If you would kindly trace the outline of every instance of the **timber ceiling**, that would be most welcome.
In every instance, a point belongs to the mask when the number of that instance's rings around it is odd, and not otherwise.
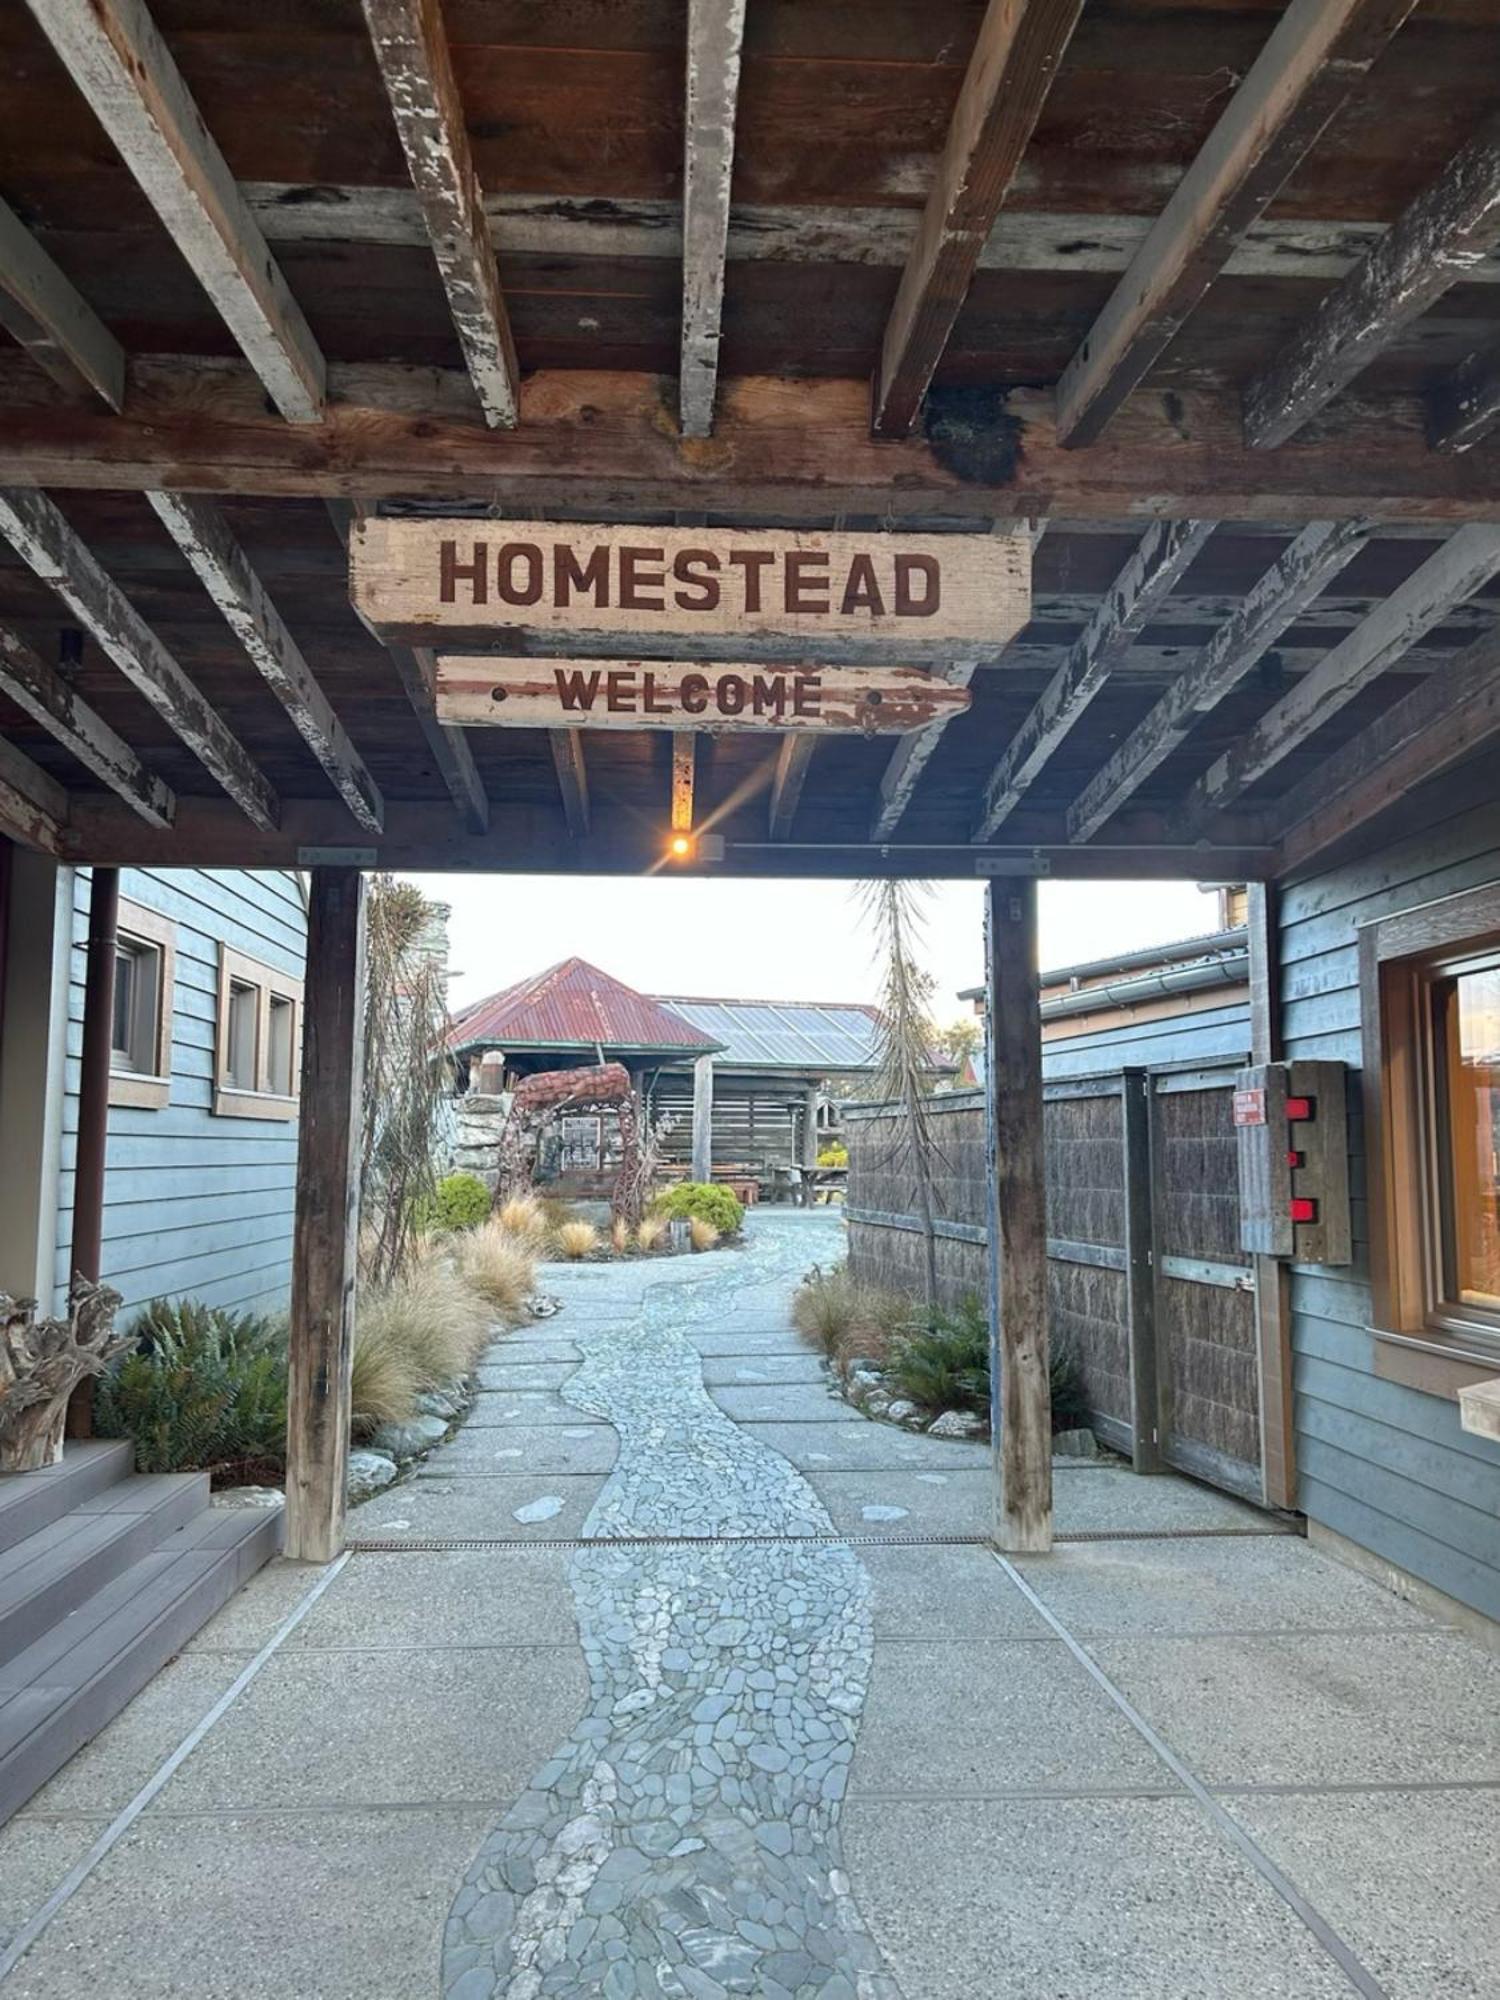
[[[1389,827],[1413,797],[1484,792],[1500,703],[1500,0],[1018,0],[475,0],[25,0],[0,0],[0,690],[0,817],[12,832],[82,858],[284,863],[306,845],[373,847],[395,865],[638,869],[658,853],[672,787],[670,737],[438,728],[423,658],[381,644],[349,607],[344,538],[362,508],[657,522],[966,528],[1035,522],[1033,616],[1012,643],[944,669],[971,682],[970,712],[918,739],[832,738],[791,755],[770,736],[698,738],[694,809],[727,838],[732,872],[965,872],[1040,859],[1059,873],[1278,874]],[[197,496],[200,561],[156,495]],[[299,653],[305,677],[278,688],[247,621],[271,656]],[[1259,100],[1284,107],[1245,136]]]

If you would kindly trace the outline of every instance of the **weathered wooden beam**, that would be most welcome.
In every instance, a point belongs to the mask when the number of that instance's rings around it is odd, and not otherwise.
[[[672,757],[670,823],[673,832],[689,833],[693,829],[697,736],[695,731],[675,731],[672,735]]]
[[[886,327],[874,385],[871,428],[880,436],[902,435],[912,427],[971,283],[981,252],[1016,173],[1081,12],[1082,0],[991,0],[980,26],[921,220]]]
[[[1247,594],[1235,611],[1087,786],[1067,815],[1072,838],[1087,841],[1209,712],[1241,681],[1280,633],[1362,547],[1369,533],[1368,523],[1347,521],[1315,523],[1300,534]]]
[[[1468,451],[1485,437],[1500,423],[1500,351],[1485,347],[1470,355],[1447,379],[1435,384],[1431,395],[1430,440],[1435,449],[1455,453]]]
[[[292,423],[317,424],[324,402],[324,362],[309,327],[142,0],[27,0],[33,15],[218,310],[282,416]]]
[[[694,1059],[691,1134],[692,1177],[696,1182],[707,1183],[712,1179],[712,1123],[714,1088],[714,1054],[708,1053]]]
[[[1342,840],[1409,793],[1500,738],[1500,630],[1480,638],[1400,700],[1333,755],[1292,793],[1277,801],[1277,812],[1287,830],[1278,853],[1277,876],[1301,869],[1313,857]]]
[[[327,1563],[340,1553],[344,1542],[350,1418],[363,1104],[365,964],[365,884],[357,869],[316,867],[311,871],[290,1311],[286,1555],[295,1560]]]
[[[1408,15],[1415,0],[1292,0],[1061,378],[1057,390],[1059,439],[1072,447],[1092,443],[1174,338],[1229,259],[1237,240],[1264,211]]]
[[[987,841],[1016,807],[1067,734],[1127,654],[1140,630],[1176,585],[1213,530],[1215,522],[1187,520],[1154,524],[1147,532],[1067,656],[1022,723],[988,781],[974,839]]]
[[[1382,673],[1388,670],[1459,603],[1500,570],[1500,527],[1475,524],[1460,530],[1389,595],[1205,772],[1187,799],[1185,818],[1190,825],[1232,804]]]
[[[1156,1313],[1155,1216],[1156,1175],[1153,1170],[1152,1080],[1147,1070],[1127,1067],[1121,1076],[1122,1157],[1124,1185],[1125,1297],[1128,1351],[1132,1466],[1142,1475],[1161,1472],[1161,1414]]]
[[[0,737],[0,831],[21,843],[57,857],[64,852],[71,807],[68,791],[9,741]]]
[[[120,344],[99,319],[97,314],[4,202],[0,200],[0,324],[5,327],[51,379],[67,390],[94,389],[112,409],[120,409],[124,398],[125,356]]]
[[[53,503],[40,491],[0,490],[0,530],[39,578],[62,598],[112,661],[177,734],[255,826],[270,830],[277,826],[277,797],[248,753],[93,556]]]
[[[1246,438],[1256,449],[1279,446],[1296,433],[1413,322],[1500,242],[1500,120],[1492,120],[1451,159],[1442,173],[1408,206],[1361,263],[1353,269],[1291,338],[1278,344],[1272,362],[1248,387],[1245,400]]]
[[[586,755],[582,732],[575,729],[552,729],[548,733],[568,830],[575,837],[587,836],[590,825],[590,809]]]
[[[1297,1504],[1294,1356],[1292,1346],[1290,1268],[1284,1260],[1258,1255],[1252,1259],[1254,1274],[1254,1310],[1263,1503],[1267,1506],[1292,1510]],[[1246,892],[1250,993],[1251,1058],[1259,1065],[1283,1060],[1279,894],[1276,885],[1253,881]]]
[[[735,124],[746,0],[689,0],[686,65],[685,144],[682,237],[683,282],[678,419],[683,437],[706,438],[713,430],[735,140]]]
[[[872,840],[888,839],[905,815],[922,774],[935,752],[952,715],[941,715],[914,734],[906,736],[896,745],[881,777],[877,810],[869,832]],[[979,664],[974,658],[952,660],[942,674],[943,681],[967,689]]]
[[[1359,515],[1404,523],[1500,519],[1500,467],[1486,454],[1433,453],[1426,441],[1426,406],[1416,397],[1346,397],[1312,437],[1273,455],[1245,447],[1238,393],[1210,387],[1131,399],[1104,446],[1074,451],[1058,447],[1050,392],[1018,389],[995,401],[992,433],[974,449],[920,436],[877,442],[868,435],[868,384],[851,380],[743,378],[721,384],[714,453],[680,440],[661,378],[637,373],[538,371],[522,384],[523,424],[500,436],[479,419],[467,374],[389,366],[335,368],[325,422],[295,435],[270,412],[252,374],[236,361],[173,358],[133,361],[124,413],[79,406],[64,409],[24,356],[0,354],[0,485],[157,489],[219,493],[491,500],[500,481],[511,514],[544,517],[555,508],[659,511],[693,507],[787,521],[830,522],[842,513],[972,524],[1052,516],[1074,520],[1212,517],[1278,523]]]
[[[369,32],[460,344],[487,423],[510,428],[517,421],[519,368],[470,146],[439,0],[362,0]]]
[[[435,713],[436,662],[433,653],[386,641],[361,618],[367,629],[388,655],[436,767],[466,828],[481,835],[488,827],[489,809],[487,797],[463,730],[438,723]],[[334,529],[345,549],[360,511],[358,504],[339,497],[328,497],[324,503]]]
[[[224,518],[210,501],[187,495],[152,490],[147,499],[252,661],[359,824],[370,832],[382,830],[383,802],[377,785],[349,739],[301,651]]]
[[[1046,1552],[1052,1545],[1052,1449],[1045,1168],[1035,879],[992,880],[985,887],[985,936],[988,1038],[986,1147],[994,1246],[991,1262],[991,1424],[996,1481],[995,1541],[1004,1552]]]
[[[143,766],[134,752],[58,673],[15,633],[0,624],[0,692],[26,712],[150,825],[164,828],[172,826],[176,802],[170,787]]]
[[[781,738],[771,783],[768,812],[769,835],[774,842],[789,838],[814,755],[816,739],[811,736],[787,734]]]

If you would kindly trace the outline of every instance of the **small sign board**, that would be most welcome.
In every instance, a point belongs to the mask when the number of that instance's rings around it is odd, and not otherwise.
[[[1233,1121],[1236,1127],[1264,1126],[1267,1122],[1266,1103],[1266,1092],[1264,1087],[1246,1087],[1236,1089],[1233,1095]]]
[[[870,734],[901,734],[959,714],[969,706],[969,690],[909,666],[853,667],[614,659],[550,659],[438,654],[435,709],[440,721],[468,726],[637,730],[776,731],[854,731]]]
[[[998,654],[1029,618],[1031,543],[1025,531],[950,535],[656,527],[373,517],[362,522],[350,538],[351,600],[363,619],[385,638],[429,646],[442,637],[472,647],[496,644],[505,633],[534,635],[557,650],[624,650],[649,637],[652,651],[688,655],[736,648],[773,657],[908,659],[961,646]]]

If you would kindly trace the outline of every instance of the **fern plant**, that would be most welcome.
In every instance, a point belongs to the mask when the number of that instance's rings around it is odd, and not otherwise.
[[[990,1409],[990,1357],[988,1319],[980,1298],[970,1293],[953,1310],[936,1312],[927,1323],[913,1325],[896,1341],[886,1372],[908,1398],[934,1414],[958,1408],[988,1417]],[[1067,1342],[1053,1339],[1049,1356],[1053,1432],[1088,1426],[1089,1418],[1087,1393],[1075,1352]]]
[[[186,1300],[151,1302],[130,1328],[134,1343],[115,1369],[101,1379],[96,1392],[95,1423],[99,1435],[128,1437],[134,1442],[136,1467],[140,1472],[219,1471],[238,1465],[279,1465],[284,1461],[287,1387],[286,1333],[275,1323]]]

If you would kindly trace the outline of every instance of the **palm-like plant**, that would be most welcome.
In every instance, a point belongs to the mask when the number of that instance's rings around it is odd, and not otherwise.
[[[924,928],[923,902],[929,893],[928,885],[891,878],[868,883],[862,891],[866,911],[875,930],[881,975],[880,1027],[878,1032],[876,1094],[898,1106],[902,1131],[901,1154],[913,1173],[915,1203],[923,1234],[925,1302],[929,1315],[936,1309],[938,1289],[934,1185],[938,1149],[928,1105],[934,1060],[929,1013],[935,983],[917,961]]]

